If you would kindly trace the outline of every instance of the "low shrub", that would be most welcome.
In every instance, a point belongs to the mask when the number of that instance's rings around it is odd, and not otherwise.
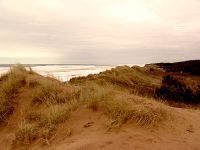
[[[198,98],[198,92],[195,94],[192,90],[191,88],[187,87],[183,80],[182,80],[179,78],[169,75],[163,77],[162,84],[160,88],[156,89],[155,93],[155,97],[158,98],[164,99],[170,101],[186,103],[191,104],[195,104],[200,102]]]
[[[179,62],[171,63],[161,63],[155,64],[162,68],[168,72],[176,72],[189,73],[193,75],[198,75],[199,77],[200,73],[200,60],[192,60],[188,61]]]

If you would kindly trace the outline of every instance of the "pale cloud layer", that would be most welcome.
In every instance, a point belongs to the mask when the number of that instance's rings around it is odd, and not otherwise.
[[[109,64],[136,63],[140,64],[154,62],[176,61],[190,59],[200,59],[200,0],[108,0],[18,0],[0,0],[0,63],[14,63],[18,62],[25,63],[92,63]]]

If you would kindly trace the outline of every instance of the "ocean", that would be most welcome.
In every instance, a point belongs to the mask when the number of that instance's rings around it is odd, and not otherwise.
[[[55,78],[62,81],[68,81],[72,78],[75,77],[86,76],[90,74],[96,74],[101,72],[112,68],[116,66],[104,65],[53,65],[55,64],[49,65],[45,65],[41,64],[39,65],[24,65],[26,66],[31,66],[32,70],[36,72],[41,75],[46,76],[54,77]],[[9,71],[10,67],[10,65],[0,65],[0,75],[4,74]],[[28,67],[26,68],[29,69]]]

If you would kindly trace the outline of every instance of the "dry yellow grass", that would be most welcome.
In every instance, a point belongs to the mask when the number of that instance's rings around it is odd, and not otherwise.
[[[118,101],[114,100],[112,101],[108,101],[110,102],[106,103],[107,109],[107,113],[113,120],[112,124],[120,125],[128,121],[133,121],[137,123],[138,125],[143,126],[152,126],[157,125],[160,121],[165,120],[166,120],[167,115],[167,111],[160,106],[157,106],[154,108],[150,106],[146,106],[142,104],[133,104],[135,103],[122,100],[124,101]]]
[[[45,112],[31,112],[27,114],[26,114],[24,122],[21,124],[16,132],[16,138],[13,143],[14,143],[15,147],[17,145],[19,145],[25,146],[31,144],[32,141],[39,137],[46,141],[53,135],[57,125],[63,122],[69,118],[71,113],[71,107],[69,107],[65,105],[52,105],[48,107]]]
[[[69,106],[63,105],[52,105],[51,107],[50,105],[50,110],[48,111],[47,124],[57,124],[64,121],[69,118],[71,111],[70,113],[70,108],[67,107]]]
[[[105,102],[106,99],[112,98],[113,93],[112,92],[109,88],[102,87],[96,84],[90,83],[90,85],[86,85],[88,86],[82,88],[81,94],[80,97],[80,103],[81,101],[83,105],[86,105],[86,107],[92,109],[93,111],[97,111],[100,105]]]
[[[35,91],[32,96],[33,97],[32,102],[32,104],[47,104],[45,105],[54,104],[58,104],[65,103],[71,100],[71,99],[75,99],[79,97],[79,92],[78,88],[76,89],[72,86],[62,84],[61,82],[49,79],[44,79],[40,81],[38,81],[38,87],[35,88]],[[34,82],[34,81],[35,80],[31,81]]]
[[[32,103],[35,104],[47,104],[52,103],[56,104],[57,103],[61,103],[66,101],[64,96],[63,98],[61,95],[63,89],[62,88],[59,84],[55,83],[56,82],[45,80],[47,81],[42,81],[36,91],[33,95],[33,99]]]
[[[65,105],[52,105],[48,110],[45,117],[41,119],[41,122],[39,122],[40,129],[39,132],[40,136],[45,140],[48,140],[52,136],[54,131],[55,131],[57,125],[65,121],[69,118],[71,113],[71,109]]]
[[[111,85],[121,88],[123,88],[127,89],[133,93],[138,93],[144,96],[144,95],[153,96],[155,88],[159,87],[159,86],[161,83],[161,78],[158,76],[152,74],[146,69],[139,67],[120,66],[118,67],[111,69],[113,70],[108,70],[99,74],[95,75],[89,75],[86,77],[80,77],[71,79],[70,82],[71,83],[78,86],[82,85],[86,85],[89,81],[89,85],[91,82],[102,86]]]
[[[105,114],[109,116],[112,120],[112,124],[116,125],[120,125],[127,122],[128,121],[133,121],[142,126],[153,126],[158,124],[159,122],[167,119],[167,111],[168,110],[164,109],[164,105],[152,99],[138,96],[135,96],[132,94],[116,91],[111,87],[113,86],[105,86],[103,87],[96,84],[92,84],[92,86],[87,86],[87,89],[83,90],[81,97],[81,100],[86,106],[94,111],[97,111],[99,107],[103,108],[104,111],[105,109]],[[140,98],[140,100],[137,99]]]
[[[34,140],[35,140],[38,134],[38,129],[36,125],[34,124],[22,123],[19,127],[19,128],[16,133],[16,135],[15,133],[16,138],[14,142],[15,145],[28,145]]]
[[[4,122],[12,114],[14,110],[13,98],[18,91],[21,86],[25,84],[25,77],[27,73],[25,69],[20,65],[15,65],[17,66],[13,66],[10,71],[6,74],[3,76],[4,80],[1,82],[0,87],[0,123]]]

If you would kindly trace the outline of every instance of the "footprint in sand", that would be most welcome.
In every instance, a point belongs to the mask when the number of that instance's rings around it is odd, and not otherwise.
[[[90,122],[86,123],[83,127],[86,128],[91,127],[94,122]]]
[[[194,133],[194,128],[191,124],[186,130],[187,132]]]

